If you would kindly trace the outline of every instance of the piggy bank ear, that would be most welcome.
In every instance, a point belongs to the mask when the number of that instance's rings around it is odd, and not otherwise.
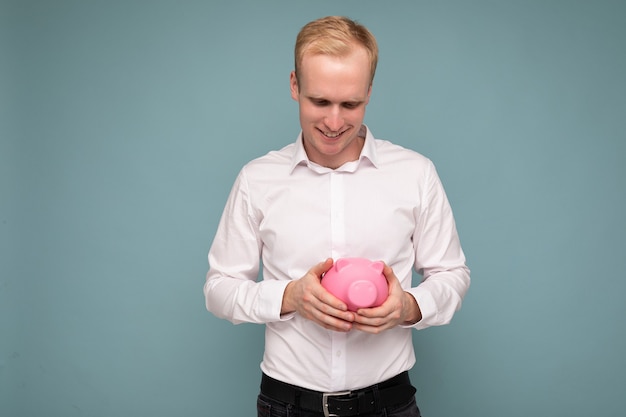
[[[341,258],[337,260],[334,266],[335,267],[337,271],[341,271],[343,268],[347,267],[350,263],[349,259]]]
[[[377,272],[378,274],[382,274],[384,267],[384,263],[381,261],[375,261],[377,262],[372,262],[371,266],[370,264],[370,268],[371,268]]]

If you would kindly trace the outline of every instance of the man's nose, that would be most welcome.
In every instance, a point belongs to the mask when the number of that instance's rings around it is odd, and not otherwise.
[[[324,121],[329,130],[334,131],[334,132],[338,131],[342,128],[344,124],[343,117],[340,110],[337,108],[331,108]]]

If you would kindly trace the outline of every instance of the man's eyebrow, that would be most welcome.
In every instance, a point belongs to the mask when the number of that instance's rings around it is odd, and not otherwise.
[[[333,102],[333,101],[321,96],[309,95],[305,97],[313,101],[318,101]],[[353,104],[357,104],[361,103],[365,101],[365,99],[353,98],[352,99],[344,100],[339,103],[342,104],[347,104],[345,103]]]

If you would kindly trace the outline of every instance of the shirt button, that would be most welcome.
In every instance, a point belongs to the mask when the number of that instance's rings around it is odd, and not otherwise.
[[[342,353],[341,351],[337,351],[336,354],[337,357],[341,357]]]

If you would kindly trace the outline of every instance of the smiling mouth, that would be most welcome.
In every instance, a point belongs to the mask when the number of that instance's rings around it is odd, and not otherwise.
[[[335,132],[326,131],[320,130],[321,133],[326,137],[331,139],[335,139],[339,137],[349,130],[350,129],[346,129],[346,130]]]

